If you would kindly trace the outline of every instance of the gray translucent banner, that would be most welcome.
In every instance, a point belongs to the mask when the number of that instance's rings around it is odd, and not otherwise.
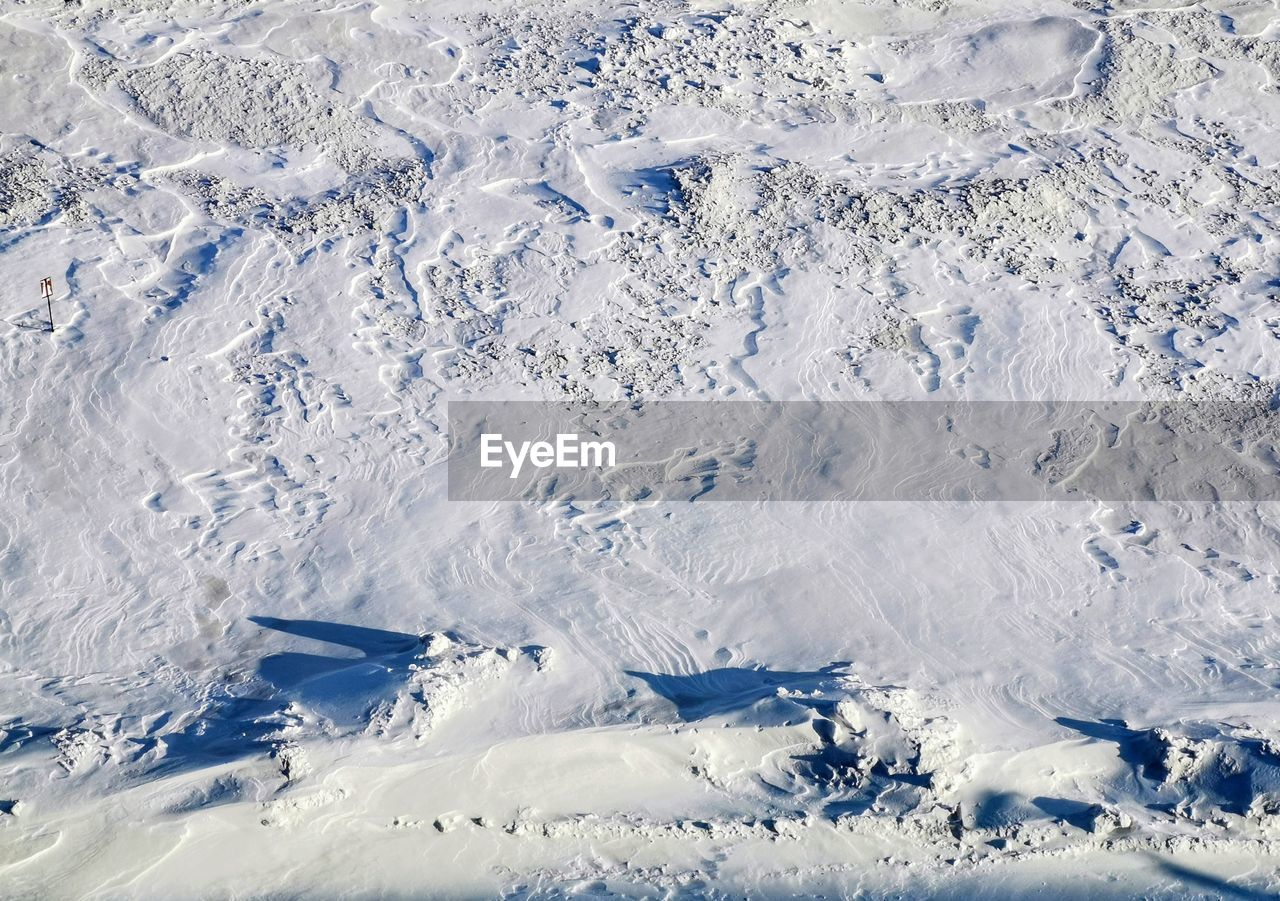
[[[450,403],[449,498],[458,501],[641,500],[684,501],[910,500],[987,501],[1005,500],[1252,501],[1280,500],[1280,413],[1268,405],[1227,402],[678,402],[574,404],[480,401]]]

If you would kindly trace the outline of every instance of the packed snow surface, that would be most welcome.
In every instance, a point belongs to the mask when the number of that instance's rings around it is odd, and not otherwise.
[[[1280,509],[1269,503],[1026,502],[460,502],[447,499],[449,400],[1180,400],[1272,404],[1280,365],[1280,11],[1274,1],[846,0],[0,0],[0,897],[17,898],[652,896],[1252,897],[1280,891]],[[54,278],[52,333],[39,281]]]

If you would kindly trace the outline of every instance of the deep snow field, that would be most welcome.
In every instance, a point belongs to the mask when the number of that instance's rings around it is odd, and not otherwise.
[[[1275,2],[865,0],[0,0],[0,898],[565,897],[1266,897],[1280,890],[1280,504],[1116,501],[689,503],[579,499],[473,503],[448,499],[446,404],[460,400],[1150,400],[1272,405],[1280,369],[1280,10]],[[55,279],[52,334],[38,282]]]

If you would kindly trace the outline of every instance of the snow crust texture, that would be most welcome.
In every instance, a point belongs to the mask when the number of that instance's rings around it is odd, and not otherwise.
[[[1275,504],[450,502],[445,495],[449,400],[1160,400],[1274,405],[1280,358],[1280,10],[1269,0],[1178,2],[838,0],[440,0],[0,0],[0,897],[1024,897],[1265,897],[1280,890],[1280,564]],[[54,278],[53,332],[38,285]]]

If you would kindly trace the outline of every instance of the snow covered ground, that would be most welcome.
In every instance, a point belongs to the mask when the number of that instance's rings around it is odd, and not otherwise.
[[[449,400],[1223,401],[1265,412],[1280,377],[1280,10],[1274,1],[914,0],[0,0],[0,897],[14,898],[653,896],[1260,897],[1280,891],[1280,504],[1099,501],[692,503],[551,498],[519,502],[450,501],[446,474]],[[38,283],[54,278],[52,334]]]

